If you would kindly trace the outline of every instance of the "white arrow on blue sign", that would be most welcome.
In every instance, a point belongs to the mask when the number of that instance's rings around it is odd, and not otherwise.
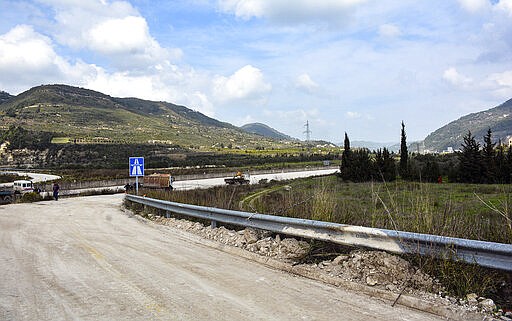
[[[134,177],[144,176],[144,158],[142,157],[130,157],[129,160],[129,167],[130,175],[131,177],[136,176]]]

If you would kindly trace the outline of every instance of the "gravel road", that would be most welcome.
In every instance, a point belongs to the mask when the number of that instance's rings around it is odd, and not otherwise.
[[[285,273],[206,246],[198,237],[140,220],[123,212],[121,206],[123,195],[114,195],[63,199],[57,202],[53,201],[27,204],[13,204],[0,207],[0,320],[441,320],[430,314],[398,306],[392,307],[390,303]]]

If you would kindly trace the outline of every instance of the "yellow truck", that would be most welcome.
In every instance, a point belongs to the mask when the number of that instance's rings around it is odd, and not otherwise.
[[[145,188],[158,189],[172,190],[173,188],[172,184],[174,181],[174,177],[169,174],[150,174],[152,175],[144,176],[143,185],[141,185]]]
[[[242,185],[249,184],[250,182],[247,175],[246,175],[241,172],[237,172],[232,178],[227,178],[224,180],[226,184],[231,185],[236,185],[234,184]]]

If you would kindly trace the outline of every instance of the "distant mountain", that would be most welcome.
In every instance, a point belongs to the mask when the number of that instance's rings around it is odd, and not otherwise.
[[[462,117],[438,129],[426,137],[424,141],[425,149],[432,151],[440,151],[445,150],[449,147],[456,149],[460,149],[463,142],[463,137],[470,131],[477,141],[483,142],[483,137],[491,127],[492,133],[493,141],[500,139],[504,142],[507,137],[512,135],[512,99],[511,99],[496,107],[480,112],[470,114]]]
[[[264,124],[260,123],[252,123],[241,126],[240,128],[246,132],[255,134],[266,137],[272,138],[278,140],[295,140],[295,139],[272,128]]]
[[[28,130],[51,133],[56,137],[68,138],[72,141],[83,139],[90,141],[107,140],[131,143],[162,142],[196,148],[207,148],[221,144],[250,147],[254,145],[269,146],[276,143],[272,139],[248,133],[231,124],[219,121],[185,107],[166,102],[151,101],[134,98],[116,98],[91,90],[64,85],[43,85],[31,89],[0,103],[0,129],[6,129],[13,124]]]
[[[13,96],[6,92],[2,91],[0,91],[0,104],[1,104],[15,96]]]

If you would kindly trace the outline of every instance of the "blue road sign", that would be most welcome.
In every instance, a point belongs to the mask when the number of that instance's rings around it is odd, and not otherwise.
[[[142,157],[130,157],[129,160],[129,169],[130,175],[131,177],[136,176],[134,177],[144,176],[144,158]]]

